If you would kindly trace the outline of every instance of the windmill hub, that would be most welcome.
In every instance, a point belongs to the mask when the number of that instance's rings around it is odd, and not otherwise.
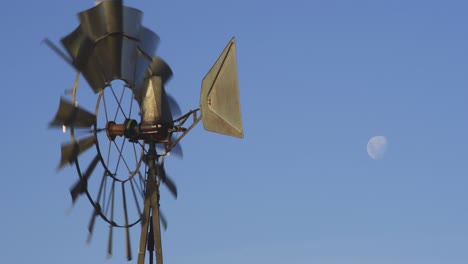
[[[124,123],[118,124],[112,121],[107,122],[106,127],[106,133],[109,140],[114,141],[117,136],[123,136],[133,142],[140,140],[145,140],[146,142],[150,142],[165,143],[169,142],[169,131],[183,131],[183,128],[172,128],[172,124],[158,124],[152,125],[138,124],[136,120],[132,119],[127,119]]]

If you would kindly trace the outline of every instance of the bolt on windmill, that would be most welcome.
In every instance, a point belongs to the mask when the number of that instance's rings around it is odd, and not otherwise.
[[[131,260],[130,227],[141,226],[137,264],[144,264],[147,252],[149,263],[163,264],[161,227],[167,228],[167,221],[160,211],[160,186],[164,184],[173,196],[177,197],[177,186],[165,171],[164,163],[169,154],[182,156],[182,150],[179,143],[201,120],[206,130],[231,136],[243,138],[243,130],[240,110],[235,39],[231,39],[213,66],[202,80],[199,107],[183,114],[175,99],[166,93],[165,86],[172,76],[172,70],[166,62],[155,54],[160,39],[157,34],[142,25],[143,12],[124,5],[122,1],[102,1],[89,9],[78,13],[79,25],[70,33],[60,40],[61,48],[46,38],[45,43],[63,59],[76,70],[76,78],[67,98],[61,98],[58,111],[49,125],[69,132],[71,141],[62,145],[59,168],[74,164],[79,178],[70,190],[73,203],[82,195],[88,199],[93,208],[88,228],[91,238],[97,218],[107,222],[109,230],[107,253],[112,256],[114,231],[118,228],[124,229],[127,260]],[[87,92],[92,95],[92,102],[78,104],[78,98]],[[88,83],[82,88],[79,84],[81,77]]]

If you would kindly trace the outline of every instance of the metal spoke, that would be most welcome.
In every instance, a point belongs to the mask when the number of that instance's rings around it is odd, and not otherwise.
[[[111,150],[112,144],[108,144],[108,150],[106,162],[106,166],[108,169],[110,161]]]
[[[138,212],[141,217],[142,212],[140,206],[139,207],[139,202],[136,194],[133,182],[133,177],[130,181],[130,184],[132,192],[134,199],[137,209]],[[143,193],[141,193],[142,195],[143,197]]]
[[[134,152],[135,160],[135,161],[138,165],[138,156],[136,146],[136,144],[132,144]]]
[[[104,181],[104,186],[102,200],[102,208],[104,208],[108,205],[106,205],[107,189],[107,180]],[[107,177],[107,176],[108,175],[104,176]]]
[[[104,172],[100,186],[97,197],[96,198],[93,205],[95,208],[92,216],[90,220],[90,222],[88,226],[89,235],[87,240],[90,241],[93,231],[96,218],[99,212],[98,213],[98,208],[100,211],[100,206],[99,201],[103,192],[103,188],[105,188],[105,182],[106,173]]]
[[[109,87],[112,89],[110,89],[118,106],[118,109],[116,109],[116,113],[114,118],[114,122],[116,120],[119,109],[124,116],[126,120],[127,118],[127,117],[124,110],[122,109],[121,102],[123,98],[124,92],[125,91],[124,88],[123,88],[120,99],[118,99],[112,86]]]
[[[113,208],[114,195],[114,191],[115,181],[112,181],[112,184],[110,192],[108,197],[107,198],[107,203],[106,207],[102,207],[104,208],[104,214],[107,215],[111,207]],[[112,208],[111,211],[113,210]],[[112,217],[112,215],[110,216]],[[112,222],[112,218],[111,219]]]
[[[116,110],[115,108],[115,113],[113,121],[115,122],[116,121],[119,110],[120,105],[118,103],[118,100],[116,96],[112,85],[110,86],[110,90],[113,96],[115,101],[117,101],[117,105],[118,104]]]
[[[103,192],[103,188],[104,190],[106,187],[106,172],[104,172],[103,175],[100,186],[97,197],[95,203],[98,204],[99,204],[99,201]],[[104,191],[105,193],[105,190]]]
[[[118,153],[119,151],[119,156],[116,166],[116,172],[118,168],[121,160],[122,160],[128,171],[128,173],[132,174],[131,173],[131,170],[122,154],[121,150],[122,148],[123,149],[125,143],[125,139],[122,143],[121,149],[120,150],[118,147],[116,143],[115,144],[115,140],[114,142],[115,148],[116,146]]]
[[[122,155],[121,149],[120,150],[116,142],[114,140],[113,143],[119,154],[117,160],[117,162],[115,168],[115,174],[117,174],[117,171],[119,167],[121,159],[123,158]],[[123,140],[121,148],[122,147],[122,149],[125,143],[125,140]]]
[[[130,237],[129,224],[128,219],[128,215],[126,197],[125,189],[125,185],[122,181],[122,196],[123,208],[125,225],[126,243],[126,251],[127,259],[130,260],[132,259],[131,254]]]
[[[105,97],[106,99],[104,91],[102,91],[102,96],[104,109],[105,115],[106,123],[109,122],[107,108],[106,102]]]
[[[127,119],[127,117],[124,110],[122,109],[121,104],[122,106],[122,101],[124,97],[125,91],[126,90],[124,86],[121,87],[122,90],[120,98],[118,102],[118,104],[119,108],[126,119]]]
[[[132,97],[130,97],[130,106],[129,115],[129,119],[132,115],[130,114],[132,114],[133,102],[134,101]]]
[[[138,192],[140,193],[141,197],[144,197],[144,191],[142,187],[141,186],[141,173],[139,172],[137,172],[139,177],[139,182],[133,182],[137,180],[134,178],[131,179],[131,181],[136,187]]]

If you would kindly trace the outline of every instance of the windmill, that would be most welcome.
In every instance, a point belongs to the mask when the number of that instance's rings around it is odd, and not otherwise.
[[[88,228],[91,239],[97,218],[101,218],[109,225],[108,254],[112,256],[114,229],[120,228],[124,229],[126,245],[126,258],[131,261],[130,228],[139,224],[141,228],[137,264],[143,264],[148,251],[149,263],[153,263],[154,253],[157,264],[163,264],[161,236],[161,226],[166,229],[167,221],[159,210],[160,186],[164,184],[173,196],[177,198],[177,186],[165,171],[164,161],[170,154],[182,156],[182,150],[179,143],[201,120],[206,130],[236,137],[243,138],[243,130],[240,112],[235,39],[231,39],[213,66],[202,80],[199,108],[183,114],[174,98],[166,93],[165,86],[172,76],[172,71],[168,64],[155,54],[159,39],[158,35],[141,24],[143,12],[123,5],[122,1],[104,1],[78,14],[79,26],[60,40],[65,51],[46,38],[45,43],[77,71],[70,98],[61,98],[58,110],[49,126],[69,131],[71,141],[62,145],[59,168],[74,164],[79,178],[70,190],[73,203],[81,196],[86,196],[93,208]],[[93,102],[87,105],[78,99],[86,90],[92,94]],[[88,89],[79,88],[80,75],[87,81]]]

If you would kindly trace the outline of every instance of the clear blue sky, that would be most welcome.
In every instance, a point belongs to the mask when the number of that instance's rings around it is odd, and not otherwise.
[[[184,111],[197,107],[201,80],[231,37],[236,36],[242,110],[245,138],[241,140],[206,132],[200,125],[183,140],[185,160],[171,159],[165,166],[179,186],[180,195],[176,201],[164,190],[161,203],[169,222],[169,229],[163,235],[164,259],[169,264],[198,263],[398,264],[464,264],[468,263],[468,54],[468,3],[464,1],[373,0],[267,1],[141,1],[125,2],[144,11],[144,25],[158,33],[162,40],[157,53],[171,65],[175,75],[166,88],[178,100]],[[100,220],[91,244],[85,244],[91,207],[83,198],[69,211],[71,200],[68,189],[77,178],[73,167],[56,172],[60,156],[60,144],[69,139],[59,131],[46,128],[56,111],[60,97],[73,83],[74,71],[41,42],[46,36],[56,42],[78,25],[76,13],[92,6],[93,1],[28,1],[2,2],[0,55],[2,132],[0,202],[0,263],[125,263],[123,231],[116,234],[113,259],[106,260],[107,226]],[[389,141],[388,151],[383,159],[375,161],[366,156],[366,143],[374,135],[385,135]],[[131,234],[135,263],[139,227],[134,227]]]

